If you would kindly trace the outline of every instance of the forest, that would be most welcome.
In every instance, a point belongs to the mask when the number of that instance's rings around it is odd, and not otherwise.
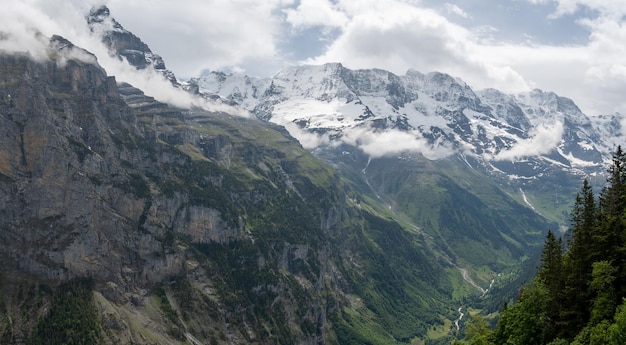
[[[528,344],[573,345],[626,344],[626,155],[619,146],[613,155],[606,183],[597,196],[586,178],[576,197],[571,213],[571,226],[563,236],[548,230],[537,275],[529,284],[520,289],[516,302],[511,305],[504,303],[495,329],[490,329],[487,319],[479,315],[473,317],[467,324],[464,340],[454,340],[453,345],[467,344],[472,345]]]

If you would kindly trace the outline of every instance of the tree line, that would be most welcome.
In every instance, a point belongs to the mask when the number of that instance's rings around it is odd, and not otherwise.
[[[549,230],[541,256],[541,261],[537,275],[531,283],[522,288],[514,305],[508,306],[505,302],[495,329],[489,329],[486,320],[479,316],[475,317],[467,324],[466,341],[454,341],[453,344],[488,345],[510,344],[514,345],[533,344],[566,345],[626,344],[626,155],[619,146],[611,159],[606,186],[596,196],[587,178],[583,182],[582,188],[576,196],[571,215],[571,227],[563,237]]]

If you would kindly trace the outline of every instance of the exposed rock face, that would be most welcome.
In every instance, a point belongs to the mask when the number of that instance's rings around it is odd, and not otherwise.
[[[170,343],[183,340],[183,326],[189,336],[206,339],[207,328],[232,343],[267,342],[262,333],[265,327],[282,330],[278,339],[309,343],[327,342],[326,310],[317,301],[327,279],[335,279],[318,269],[330,267],[328,242],[321,241],[325,230],[319,227],[319,217],[340,201],[341,196],[309,181],[297,160],[313,158],[280,128],[260,122],[197,110],[183,112],[160,103],[127,84],[119,85],[95,63],[95,58],[59,36],[51,40],[50,60],[38,63],[26,55],[0,55],[0,263],[0,290],[3,276],[28,275],[37,281],[56,282],[78,277],[92,276],[104,298],[97,303],[113,334],[134,343]],[[152,303],[145,291],[173,280],[185,287],[185,297],[171,296],[173,305],[188,317],[187,321],[149,318],[141,326],[126,322],[125,308],[145,308]],[[19,330],[0,323],[0,339],[20,343],[28,333],[28,325]],[[256,316],[255,308],[268,309],[270,304],[278,308],[265,316]],[[15,295],[5,303],[19,306],[22,300]],[[160,335],[151,342],[139,335],[147,333]],[[297,300],[289,290],[302,283]],[[243,296],[229,296],[230,289],[241,289]],[[0,302],[0,310],[19,311]],[[309,326],[304,332],[299,328],[304,319]],[[338,182],[323,175],[327,185]],[[319,172],[329,174],[328,168],[320,167]],[[252,303],[249,298],[264,300]],[[231,270],[242,270],[243,276]]]
[[[110,16],[110,10],[105,6],[101,6],[92,9],[87,17],[88,24],[94,34],[99,35],[102,40],[109,48],[112,54],[125,59],[133,66],[139,69],[152,68],[166,77],[174,85],[178,84],[174,73],[167,69],[161,56],[153,53],[148,46],[138,37],[132,33],[124,29],[122,25]]]
[[[1,202],[1,250],[4,261],[17,269],[33,273],[40,277],[65,279],[74,276],[92,275],[131,286],[140,280],[155,279],[180,271],[180,265],[164,257],[158,258],[163,248],[156,237],[162,237],[164,229],[152,228],[142,231],[138,227],[139,220],[150,210],[148,190],[144,196],[134,192],[132,183],[144,181],[142,177],[132,175],[120,164],[139,159],[142,150],[131,150],[114,142],[119,139],[115,132],[143,136],[141,132],[129,125],[136,121],[136,117],[119,96],[114,77],[108,77],[99,66],[74,60],[37,63],[24,56],[3,56],[0,60],[2,102],[0,104],[1,142],[0,146]],[[143,265],[154,257],[154,262]],[[184,254],[176,253],[180,260]]]

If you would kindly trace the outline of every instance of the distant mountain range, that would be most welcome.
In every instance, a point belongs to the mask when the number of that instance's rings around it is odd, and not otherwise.
[[[350,70],[337,62],[320,66],[307,65],[287,67],[268,80],[241,75],[213,72],[188,82],[204,96],[244,106],[262,120],[282,125],[307,148],[322,155],[336,148],[354,147],[370,158],[423,156],[430,160],[461,159],[470,169],[478,169],[498,181],[530,206],[546,215],[559,209],[552,219],[566,225],[568,201],[580,186],[582,178],[587,177],[600,189],[604,180],[605,167],[616,147],[624,142],[624,116],[620,113],[592,117],[585,115],[571,99],[538,89],[513,95],[490,89],[476,91],[461,80],[440,72],[424,74],[410,69],[403,77],[380,69]],[[331,162],[341,160],[341,151],[332,157],[325,155]]]
[[[337,63],[318,66],[298,66],[285,68],[270,79],[252,78],[244,75],[213,72],[190,81],[203,94],[220,96],[224,101],[241,104],[262,119],[285,126],[297,138],[312,149],[340,143],[354,143],[373,157],[405,151],[421,153],[431,159],[442,159],[456,154],[477,160],[487,169],[495,172],[500,171],[515,179],[538,179],[545,169],[564,169],[572,172],[591,173],[602,167],[623,139],[622,129],[623,116],[619,114],[593,117],[585,116],[572,100],[550,92],[535,90],[514,95],[505,94],[495,89],[475,91],[460,79],[438,72],[423,74],[410,69],[403,77],[384,70],[351,70]],[[396,143],[397,146],[370,148],[367,141],[356,142],[353,134],[371,133],[380,136],[396,133],[402,139],[411,138],[411,142]],[[317,135],[317,142],[307,141],[311,134]]]

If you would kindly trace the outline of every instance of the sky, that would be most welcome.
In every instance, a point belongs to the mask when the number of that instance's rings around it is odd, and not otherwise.
[[[92,5],[107,5],[115,19],[149,45],[153,52],[162,56],[168,68],[182,80],[215,70],[243,72],[251,76],[270,77],[286,65],[338,62],[351,69],[381,68],[402,76],[410,68],[424,73],[440,71],[462,79],[475,89],[495,88],[510,94],[537,88],[571,98],[588,115],[626,113],[626,0],[368,0],[94,0],[1,0],[0,31],[19,29],[26,32],[34,27],[46,35],[59,34],[90,50],[95,49],[84,34],[84,14]]]

